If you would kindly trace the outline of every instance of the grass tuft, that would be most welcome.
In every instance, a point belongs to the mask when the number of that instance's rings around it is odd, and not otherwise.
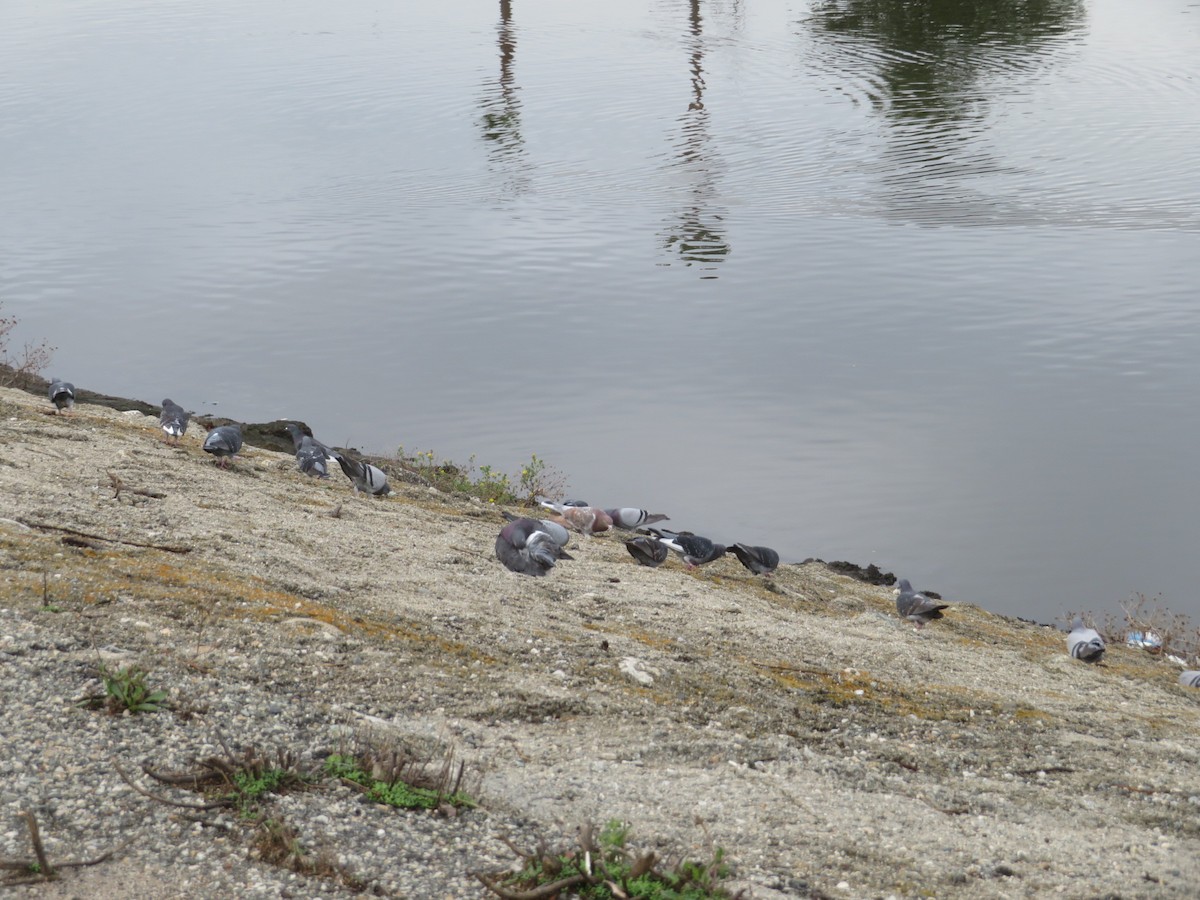
[[[488,874],[476,873],[476,878],[492,892],[502,897],[545,897],[567,895],[594,900],[729,900],[742,894],[732,895],[720,884],[732,874],[722,848],[715,848],[707,861],[682,859],[673,866],[663,867],[655,851],[636,851],[629,846],[630,827],[625,823],[611,819],[596,836],[594,825],[585,825],[579,830],[578,846],[550,852],[543,843],[535,850],[526,852],[505,841],[524,863],[519,870]]]
[[[354,736],[342,750],[329,756],[324,765],[326,773],[356,787],[375,802],[403,809],[427,809],[445,812],[477,806],[476,800],[463,788],[465,764],[455,758],[452,751],[436,754],[418,754],[400,745],[393,736],[365,730]]]
[[[516,478],[499,469],[485,464],[477,464],[475,456],[471,456],[465,466],[444,460],[439,461],[432,450],[420,451],[407,456],[402,446],[396,451],[399,465],[422,481],[442,491],[475,497],[486,503],[504,505],[533,505],[539,495],[558,496],[565,488],[566,482],[562,475],[535,454],[531,455],[530,461],[522,465]]]

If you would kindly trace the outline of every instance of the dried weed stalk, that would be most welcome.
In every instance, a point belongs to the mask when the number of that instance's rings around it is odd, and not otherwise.
[[[42,842],[36,817],[29,811],[23,811],[20,815],[28,830],[34,855],[31,859],[0,860],[0,869],[16,873],[0,881],[0,887],[12,887],[22,885],[46,883],[58,879],[61,869],[70,868],[89,867],[108,860],[132,843],[133,837],[115,848],[93,859],[88,860],[60,862],[52,865]]]
[[[26,343],[20,352],[10,353],[11,333],[19,323],[15,316],[0,316],[0,386],[16,386],[26,390],[48,366],[56,348],[49,345],[44,341],[36,345]],[[4,304],[0,300],[0,311]]]
[[[457,808],[475,806],[475,801],[464,785],[467,780],[465,762],[457,758],[452,748],[432,748],[422,752],[405,746],[398,736],[374,729],[362,729],[342,741],[340,749],[326,760],[326,770],[345,783],[358,789],[375,801],[403,808],[423,808],[437,810],[445,815],[454,815]],[[472,787],[477,786],[478,778],[471,778]]]

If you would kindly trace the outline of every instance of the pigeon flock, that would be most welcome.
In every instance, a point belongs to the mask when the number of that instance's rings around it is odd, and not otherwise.
[[[558,503],[539,498],[539,505],[550,513],[541,519],[503,514],[506,522],[495,540],[495,555],[506,568],[521,575],[544,576],[560,561],[574,559],[565,551],[573,530],[588,538],[615,528],[637,533],[623,544],[638,564],[653,568],[663,565],[672,551],[690,571],[731,554],[753,575],[770,576],[780,564],[780,556],[773,548],[737,543],[727,546],[689,531],[673,531],[652,526],[670,517],[635,507],[599,508],[577,499]],[[328,460],[335,460],[357,493],[382,497],[391,492],[384,470],[329,447],[291,422],[284,426],[291,437],[299,471],[313,477],[328,478]],[[944,618],[947,605],[913,589],[908,579],[899,579],[894,594],[897,614],[920,630],[932,621]],[[1093,664],[1100,662],[1107,648],[1102,636],[1076,616],[1066,637],[1067,652],[1072,658]],[[201,446],[224,469],[241,450],[243,441],[240,425],[232,424],[210,428]],[[191,414],[169,398],[162,400],[160,419],[164,442],[170,440],[176,447],[187,430]],[[47,396],[58,414],[67,413],[75,404],[75,385],[55,377],[50,380]],[[1200,671],[1182,671],[1177,682],[1184,687],[1200,688]]]

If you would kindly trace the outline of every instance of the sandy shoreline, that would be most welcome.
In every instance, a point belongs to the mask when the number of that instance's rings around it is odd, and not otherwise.
[[[189,878],[191,896],[304,896],[350,892],[344,884],[296,875],[252,858],[240,825],[200,826],[134,792],[115,775],[114,763],[133,771],[150,755],[180,767],[215,746],[215,730],[237,746],[281,742],[318,761],[348,729],[371,723],[405,740],[453,750],[476,774],[482,808],[451,819],[380,809],[332,786],[279,799],[280,809],[313,846],[325,846],[380,892],[413,897],[487,896],[469,874],[512,862],[497,833],[566,842],[579,822],[624,819],[642,844],[696,856],[723,846],[750,896],[1192,896],[1200,877],[1200,693],[1176,686],[1177,667],[1138,651],[1114,647],[1099,668],[1068,659],[1061,632],[990,614],[954,597],[946,618],[918,634],[895,618],[890,592],[834,574],[822,565],[784,566],[770,581],[752,578],[731,558],[688,574],[673,560],[657,571],[638,567],[613,535],[573,541],[570,561],[541,580],[510,574],[493,557],[500,512],[484,504],[401,482],[385,501],[354,497],[344,477],[318,483],[299,474],[290,455],[252,448],[229,472],[213,467],[194,428],[177,449],[161,444],[155,419],[84,403],[70,416],[47,415],[44,398],[0,389],[0,536],[5,583],[0,632],[0,674],[9,698],[0,765],[0,858],[29,854],[18,810],[42,810],[44,836],[61,856],[136,840],[113,861],[67,872],[56,886],[24,889],[42,896],[174,896]],[[75,706],[98,650],[144,666],[171,695],[172,710],[122,720]]]

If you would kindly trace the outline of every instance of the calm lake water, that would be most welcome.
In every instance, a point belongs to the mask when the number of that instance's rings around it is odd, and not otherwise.
[[[6,8],[0,40],[0,301],[22,321],[19,337],[57,344],[53,372],[88,388],[250,420],[303,417],[324,440],[380,451],[426,449],[515,471],[534,452],[568,476],[568,493],[601,505],[644,505],[717,540],[770,544],[784,556],[874,562],[952,599],[1048,621],[1073,608],[1110,609],[1140,591],[1200,618],[1191,572],[1197,538],[1200,357],[1200,4],[1194,0],[816,2],[643,0],[416,3],[43,1]]]

